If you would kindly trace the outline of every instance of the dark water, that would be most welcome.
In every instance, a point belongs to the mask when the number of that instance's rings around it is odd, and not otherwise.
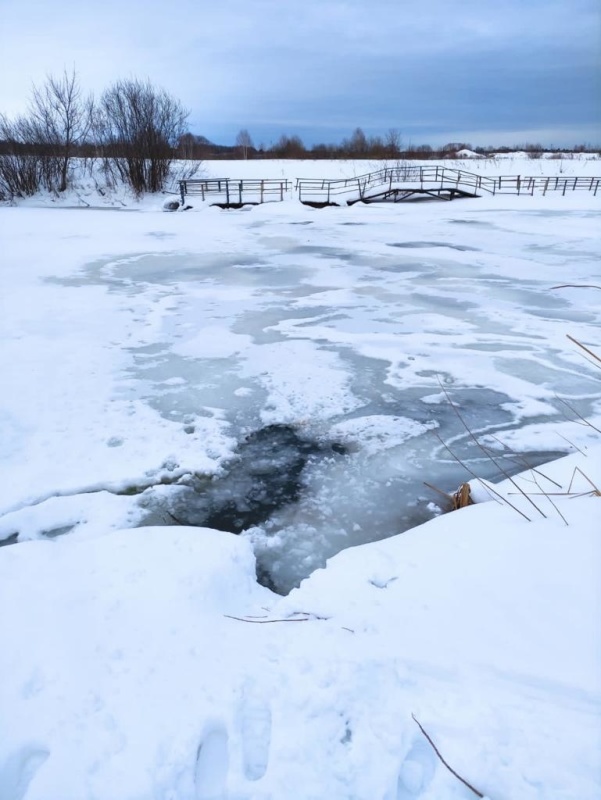
[[[204,526],[234,533],[239,533],[251,527],[264,524],[279,509],[299,500],[303,488],[302,471],[326,459],[335,459],[343,456],[346,450],[339,444],[326,444],[302,438],[292,427],[284,425],[270,425],[247,436],[238,446],[236,459],[229,467],[225,475],[206,482],[192,479],[191,485],[179,488],[169,503],[168,512],[179,522],[186,525]]]

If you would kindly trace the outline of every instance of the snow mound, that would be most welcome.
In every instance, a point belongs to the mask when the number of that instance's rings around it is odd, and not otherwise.
[[[473,158],[478,159],[486,157],[474,151],[466,148],[457,151],[456,156],[460,158]]]

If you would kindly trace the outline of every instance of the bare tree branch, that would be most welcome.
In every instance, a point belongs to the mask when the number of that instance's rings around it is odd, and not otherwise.
[[[70,161],[76,146],[83,143],[90,131],[92,120],[93,101],[91,97],[84,97],[75,70],[69,73],[65,70],[60,77],[48,75],[44,85],[40,87],[33,87],[28,119],[30,142],[46,147],[46,155],[58,159],[58,168],[59,180],[58,191],[65,191],[68,183]]]

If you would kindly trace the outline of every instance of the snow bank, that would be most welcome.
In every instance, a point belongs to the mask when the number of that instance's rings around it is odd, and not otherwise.
[[[599,757],[601,738],[601,590],[598,579],[601,550],[598,522],[598,495],[555,498],[570,524],[566,526],[557,514],[528,523],[507,506],[491,501],[437,519],[402,536],[342,552],[284,599],[255,584],[253,555],[244,539],[204,529],[160,528],[117,532],[89,541],[34,542],[0,550],[1,607],[11,610],[0,620],[0,706],[3,710],[0,740],[0,794],[8,800],[63,798],[271,798],[381,800],[463,798],[466,791],[435,757],[410,716],[415,713],[452,766],[489,797],[518,797],[522,800],[594,800],[601,789]],[[601,484],[601,448],[551,465],[552,477],[567,487],[577,466]]]

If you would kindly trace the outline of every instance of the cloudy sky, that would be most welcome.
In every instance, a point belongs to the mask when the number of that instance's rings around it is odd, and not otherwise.
[[[116,78],[145,77],[176,95],[190,111],[190,130],[229,145],[241,128],[248,128],[255,143],[269,145],[283,133],[300,135],[307,144],[339,141],[360,125],[369,135],[399,128],[405,142],[438,144],[462,140],[476,145],[540,142],[560,146],[601,142],[601,2],[597,0],[176,0],[0,0],[0,111],[13,116],[25,109],[32,84],[41,84],[46,76],[75,68],[83,85],[97,95]]]

